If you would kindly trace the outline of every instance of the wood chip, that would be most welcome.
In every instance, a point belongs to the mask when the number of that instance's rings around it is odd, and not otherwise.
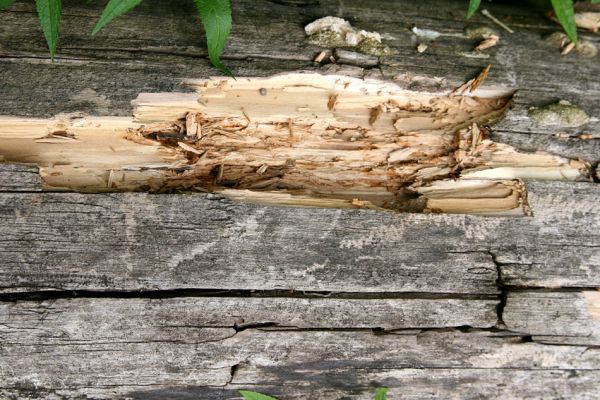
[[[263,164],[256,170],[257,174],[263,174],[267,171],[268,167],[268,165],[267,164]]]
[[[379,106],[372,108],[370,113],[369,124],[372,125],[376,122],[383,111],[383,109],[382,105],[379,105]]]
[[[499,40],[499,36],[495,35],[489,36],[491,37],[486,38],[482,41],[476,46],[475,51],[480,51],[496,46]]]
[[[428,47],[426,44],[420,43],[417,47],[417,51],[418,53],[422,53],[426,51]]]
[[[561,52],[561,55],[566,55],[570,53],[575,47],[575,46],[574,42],[571,42],[565,46]]]
[[[204,151],[197,149],[183,142],[178,142],[178,146],[185,150],[186,151],[199,155],[201,155],[205,152]]]
[[[197,113],[188,113],[186,116],[185,126],[186,128],[186,136],[191,139],[200,138],[202,134],[201,124],[200,123],[201,115]]]
[[[470,80],[465,83],[453,91],[452,94],[457,95],[462,95],[468,91],[469,93],[473,92],[484,82],[488,75],[492,64],[490,64],[484,68],[477,77]]]
[[[327,54],[327,52],[326,51],[322,51],[315,57],[314,62],[319,63],[321,63],[325,58]]]
[[[329,110],[332,111],[337,103],[338,98],[339,94],[334,94],[329,97],[328,105],[327,105]]]

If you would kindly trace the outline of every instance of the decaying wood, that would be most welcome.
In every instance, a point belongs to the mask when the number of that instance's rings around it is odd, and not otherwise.
[[[492,63],[485,86],[518,88],[507,115],[492,127],[476,126],[496,144],[505,143],[516,150],[500,154],[503,165],[471,170],[469,148],[455,145],[465,161],[458,181],[436,180],[415,186],[410,212],[442,200],[445,212],[462,206],[464,196],[480,202],[483,191],[499,206],[517,192],[526,194],[533,216],[525,218],[380,213],[368,210],[273,208],[273,203],[357,208],[378,208],[359,198],[325,198],[293,193],[220,188],[221,194],[262,204],[258,206],[229,201],[214,195],[182,195],[37,193],[35,166],[0,164],[0,367],[0,397],[11,399],[108,398],[153,399],[240,399],[238,389],[253,389],[285,399],[372,399],[377,386],[389,386],[391,398],[547,398],[590,399],[597,397],[599,369],[596,290],[600,285],[600,216],[597,183],[531,182],[527,178],[566,179],[546,162],[515,171],[509,164],[523,155],[543,152],[592,169],[600,162],[600,86],[597,55],[581,46],[565,56],[543,38],[561,28],[536,10],[516,3],[492,2],[485,6],[515,31],[479,54],[472,51],[481,39],[465,36],[464,3],[441,0],[420,1],[366,2],[359,0],[237,0],[233,6],[234,27],[222,58],[238,78],[269,76],[301,70],[390,81],[411,92],[442,93],[453,90]],[[206,141],[195,93],[163,95],[186,90],[180,79],[213,75],[192,1],[144,2],[92,40],[89,35],[104,4],[64,0],[58,56],[50,62],[34,2],[19,1],[0,14],[3,29],[0,33],[0,115],[25,116],[34,122],[13,131],[15,137],[29,140],[21,149],[43,150],[61,159],[41,166],[46,190],[71,190],[70,181],[82,191],[149,189],[167,173],[189,173],[190,159],[204,156],[195,141]],[[66,112],[125,117],[125,128],[136,130],[143,124],[132,122],[130,101],[141,91],[162,93],[158,99],[188,106],[186,118],[142,123],[149,128],[157,122],[166,130],[143,131],[164,141],[89,127],[84,135],[81,114],[42,120]],[[346,49],[320,47],[306,42],[305,24],[328,15],[348,18],[357,30],[376,31],[395,54],[377,57]],[[567,99],[591,117],[582,125],[541,124],[529,116],[529,109],[559,102]],[[343,93],[315,95],[326,114],[344,107]],[[391,114],[380,106],[370,109],[366,129],[377,131]],[[413,27],[437,33],[438,39],[420,54]],[[64,148],[95,166],[84,171],[65,165]],[[299,134],[304,127],[282,117],[278,139]],[[480,133],[469,124],[460,139],[463,145],[476,143]],[[580,30],[581,44],[594,51],[598,36]],[[217,166],[213,177],[230,186],[227,164]],[[264,178],[274,171],[266,161],[251,171]],[[0,148],[6,143],[6,118],[1,117]],[[493,25],[478,13],[468,23]],[[252,124],[250,112],[240,112],[236,119]],[[412,153],[402,149],[389,155],[399,160]],[[260,88],[260,102],[270,98],[268,88]],[[106,144],[118,140],[116,155]],[[78,151],[94,142],[95,151]],[[398,329],[381,335],[377,328]]]
[[[514,179],[529,178],[578,180],[590,175],[586,163],[541,153],[520,153],[509,146],[492,142],[480,126],[498,119],[509,107],[511,92],[479,88],[489,71],[489,65],[478,77],[470,81],[460,91],[435,93],[406,90],[392,83],[333,75],[291,73],[270,78],[218,79],[186,82],[200,94],[143,94],[135,102],[135,120],[60,116],[49,122],[8,118],[2,120],[0,151],[8,161],[37,162],[42,168],[42,178],[46,188],[79,191],[150,190],[164,192],[197,189],[221,193],[235,198],[258,202],[334,207],[357,207],[411,211],[527,215],[526,188]],[[449,179],[456,177],[476,180],[462,182]]]

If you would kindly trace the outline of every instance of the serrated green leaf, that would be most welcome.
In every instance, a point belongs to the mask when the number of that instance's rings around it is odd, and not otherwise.
[[[96,34],[105,26],[117,17],[122,15],[126,13],[138,5],[143,0],[110,0],[106,6],[100,18],[92,32],[92,36]]]
[[[0,0],[0,10],[2,10],[8,7],[13,4],[16,0]]]
[[[481,0],[470,0],[470,1],[467,12],[467,19],[471,18],[478,9],[481,3]]]
[[[238,392],[243,396],[244,400],[277,400],[276,398],[259,393],[251,391],[246,391],[242,390]]]
[[[577,29],[575,20],[575,16],[573,2],[572,0],[551,0],[551,2],[558,20],[572,42],[577,43]]]
[[[195,0],[196,5],[203,25],[205,30],[209,56],[211,63],[225,74],[232,77],[234,76],[229,69],[221,63],[220,56],[224,48],[229,34],[231,30],[232,22],[230,0]]]
[[[56,53],[61,12],[61,0],[36,0],[36,6],[42,29],[47,42],[51,57],[53,59]]]
[[[375,395],[375,400],[386,400],[387,398],[387,396],[388,388],[384,387],[380,387],[382,388],[378,388]]]

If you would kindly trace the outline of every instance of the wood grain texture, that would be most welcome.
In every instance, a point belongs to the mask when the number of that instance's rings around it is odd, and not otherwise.
[[[328,392],[339,396],[372,393],[375,385],[388,385],[400,392],[406,381],[414,383],[413,397],[424,398],[433,391],[440,391],[439,398],[458,390],[447,386],[450,380],[456,380],[464,385],[468,382],[488,389],[471,389],[474,396],[479,390],[485,393],[499,383],[499,379],[487,380],[493,373],[506,378],[505,386],[520,388],[518,377],[528,377],[537,381],[534,386],[545,384],[549,387],[540,391],[543,396],[553,392],[557,395],[592,393],[591,381],[598,376],[599,352],[580,346],[549,346],[522,341],[519,336],[505,336],[488,332],[428,331],[398,334],[376,335],[369,331],[264,331],[253,329],[237,332],[223,328],[212,329],[202,328],[195,322],[178,333],[171,326],[152,326],[151,331],[163,332],[156,341],[141,337],[138,332],[130,338],[102,338],[102,324],[96,338],[88,337],[84,341],[69,340],[74,325],[57,326],[57,331],[43,325],[44,318],[56,318],[51,306],[46,313],[38,314],[34,326],[15,323],[2,331],[32,330],[23,341],[17,337],[3,342],[1,364],[4,378],[0,386],[5,395],[20,395],[53,393],[67,397],[84,394],[98,398],[116,397],[151,398],[166,398],[166,392],[173,388],[196,398],[207,398],[211,392],[220,389],[221,398],[236,398],[230,389],[271,387],[275,394],[293,398],[300,398],[311,392],[318,398]],[[563,382],[562,378],[569,375],[575,377],[573,384]],[[62,345],[47,344],[56,340],[52,336],[62,337]],[[160,339],[167,331],[170,336],[167,340]],[[290,386],[274,388],[287,381]],[[436,381],[435,376],[446,377]]]
[[[597,398],[600,371],[597,290],[600,285],[600,188],[594,183],[527,182],[532,218],[393,214],[365,211],[261,207],[238,203],[212,195],[184,195],[35,193],[37,179],[28,169],[0,164],[0,355],[0,397],[10,399],[240,399],[238,389],[253,389],[287,399],[372,399],[377,386],[390,386],[390,399]],[[544,151],[593,164],[600,160],[600,87],[598,58],[563,57],[541,37],[561,28],[525,5],[490,3],[485,7],[516,30],[515,35],[501,32],[499,45],[485,52],[490,58],[466,58],[478,41],[463,37],[465,2],[384,0],[372,3],[355,0],[240,0],[233,3],[234,27],[223,58],[237,76],[260,76],[305,69],[391,79],[411,88],[451,87],[473,77],[486,65],[493,64],[487,83],[518,89],[513,110],[496,126],[491,138],[527,152]],[[205,78],[218,73],[210,65],[194,8],[191,1],[145,2],[92,39],[89,35],[104,4],[65,0],[58,59],[51,64],[32,1],[18,1],[0,16],[0,114],[46,118],[61,112],[81,111],[96,115],[131,115],[130,101],[140,92],[187,91],[180,83],[183,78]],[[368,60],[338,51],[339,65],[316,65],[312,60],[323,49],[305,42],[304,25],[327,14],[349,19],[356,28],[382,32],[395,55]],[[560,100],[570,100],[596,119],[576,128],[536,125],[527,115],[528,108]],[[418,53],[412,26],[444,33],[423,53]],[[491,24],[478,13],[469,23]],[[581,36],[598,44],[598,37],[581,31]],[[413,81],[414,75],[445,78]],[[398,329],[383,334],[371,328]]]
[[[562,291],[558,292],[538,291],[518,291],[509,293],[503,315],[503,320],[509,329],[520,332],[527,332],[533,336],[534,340],[546,343],[563,343],[596,346],[600,345],[600,291]]]
[[[111,339],[148,341],[157,340],[168,340],[172,337],[180,335],[182,341],[190,328],[221,328],[226,327],[240,329],[250,326],[275,326],[279,328],[324,329],[386,329],[441,328],[467,326],[478,328],[489,328],[496,324],[498,298],[488,300],[440,298],[435,299],[419,298],[358,299],[346,298],[317,297],[306,294],[304,298],[279,296],[259,297],[259,292],[252,297],[229,297],[225,295],[205,297],[141,298],[93,298],[55,299],[40,301],[22,301],[0,304],[2,320],[8,325],[2,332],[4,339],[10,342],[16,341],[24,343],[35,339],[37,332],[9,328],[19,326],[35,326],[43,314],[43,329],[49,332],[67,329],[65,335],[48,335],[46,343],[61,344],[94,340],[102,341]],[[170,328],[154,329],[156,323]]]
[[[332,0],[295,2],[294,1],[237,1],[233,9],[234,27],[223,57],[237,76],[262,76],[294,70],[320,68],[311,61],[323,49],[306,42],[303,27],[313,20],[328,15],[349,18],[358,29],[375,30],[384,35],[386,42],[397,54],[380,58],[379,65],[366,70],[365,74],[402,80],[411,75],[439,76],[456,85],[473,76],[486,65],[493,64],[488,83],[518,88],[515,107],[498,127],[495,138],[525,149],[545,150],[569,157],[598,161],[598,140],[576,139],[581,132],[597,138],[600,126],[598,119],[578,128],[565,129],[557,126],[536,126],[527,116],[528,108],[564,99],[580,106],[591,116],[600,116],[600,106],[596,100],[600,94],[600,84],[593,78],[598,72],[597,58],[562,57],[557,49],[542,40],[543,36],[560,28],[529,7],[495,3],[486,5],[495,16],[509,23],[518,32],[512,35],[502,32],[499,45],[485,52],[490,58],[471,58],[464,55],[471,53],[478,41],[460,36],[466,24],[464,4],[437,0],[423,4],[407,1],[381,1],[369,6],[358,0],[339,2]],[[0,63],[4,78],[0,86],[0,114],[46,117],[64,111],[81,111],[104,115],[130,115],[129,102],[141,91],[170,91],[181,88],[181,78],[203,78],[218,73],[209,64],[193,6],[189,1],[179,0],[154,5],[142,4],[126,16],[115,21],[95,38],[88,36],[100,14],[101,4],[84,5],[74,0],[65,1],[58,56],[54,64],[50,63],[33,4],[19,1],[0,16],[2,26],[11,28],[0,32]],[[417,39],[411,31],[412,26],[440,31],[443,35],[424,54],[416,51]],[[469,23],[490,25],[490,21],[478,14]],[[582,33],[582,37],[597,43],[597,37]]]
[[[507,275],[515,271],[526,281],[529,264],[545,265],[547,277],[542,280],[534,273],[531,279],[543,285],[557,286],[555,276],[560,276],[560,286],[599,286],[596,260],[599,253],[600,232],[599,185],[584,183],[530,182],[529,199],[534,217],[484,217],[457,215],[394,214],[368,211],[262,207],[230,201],[213,195],[81,194],[21,193],[0,195],[0,213],[7,224],[0,225],[2,261],[0,265],[0,286],[4,292],[35,290],[146,290],[194,289],[291,290],[376,293],[381,292],[404,292],[497,295],[498,268],[508,265]]]
[[[42,191],[42,185],[38,167],[19,164],[2,163],[0,160],[0,191],[12,192],[33,191]]]

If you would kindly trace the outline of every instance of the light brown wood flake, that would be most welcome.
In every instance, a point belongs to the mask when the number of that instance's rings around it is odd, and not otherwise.
[[[187,152],[190,152],[195,154],[200,155],[204,154],[204,151],[200,150],[197,149],[183,142],[178,142],[177,145]]]
[[[329,98],[327,106],[330,111],[333,111],[338,100],[339,94],[334,94],[329,97]]]
[[[486,38],[479,43],[475,48],[475,52],[479,52],[492,47],[496,46],[500,38],[496,35],[490,35],[492,36]]]

